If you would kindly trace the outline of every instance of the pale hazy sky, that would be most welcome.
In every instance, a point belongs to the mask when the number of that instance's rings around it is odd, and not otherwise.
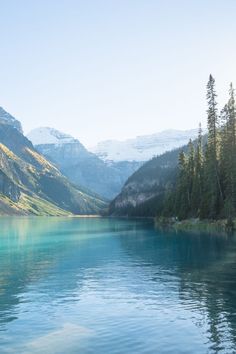
[[[236,0],[39,0],[0,0],[0,105],[21,120],[25,132],[39,126],[51,126],[71,134],[78,138],[86,145],[93,145],[98,141],[111,138],[122,139],[138,135],[152,133],[171,128],[187,129],[197,127],[199,121],[205,122],[205,86],[210,72],[215,77],[219,96],[219,101],[222,105],[227,96],[229,82],[233,81],[236,87]]]

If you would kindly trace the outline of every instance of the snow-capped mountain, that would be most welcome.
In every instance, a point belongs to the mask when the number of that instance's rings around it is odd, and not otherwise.
[[[136,138],[123,141],[109,140],[98,143],[95,147],[90,148],[89,150],[105,161],[147,161],[153,157],[182,146],[188,143],[189,139],[195,139],[198,134],[198,129],[193,129],[191,130],[182,131],[180,130],[168,130],[158,133],[150,135],[137,136]]]
[[[199,133],[197,129],[185,131],[169,130],[159,133],[151,135],[139,136],[133,139],[122,141],[115,141],[111,140],[99,143],[97,146],[89,151],[81,144],[79,140],[69,135],[49,127],[42,127],[33,130],[27,136],[32,142],[38,151],[57,165],[61,172],[69,178],[73,183],[91,190],[109,199],[113,198],[120,192],[123,185],[130,176],[146,161],[157,155],[185,145],[190,139],[195,139]]]
[[[63,144],[74,143],[78,143],[78,140],[69,135],[52,128],[48,127],[41,127],[33,130],[27,135],[28,139],[31,140],[34,145],[49,144]]]
[[[1,107],[0,108],[0,123],[10,125],[17,129],[20,133],[23,133],[22,127],[20,122],[16,119],[10,114]]]
[[[106,163],[95,154],[89,151],[76,139],[71,136],[64,133],[48,127],[41,127],[30,132],[27,136],[32,142],[38,151],[53,162],[72,182],[78,185],[97,193],[98,194],[109,199],[114,198],[120,191],[123,185],[129,176],[140,167],[141,163],[137,162]]]
[[[0,117],[0,215],[67,215],[72,213],[77,214],[97,214],[106,207],[106,203],[102,199],[71,184],[67,178],[61,174],[55,166],[36,151],[32,144],[21,132],[21,123],[1,108]]]

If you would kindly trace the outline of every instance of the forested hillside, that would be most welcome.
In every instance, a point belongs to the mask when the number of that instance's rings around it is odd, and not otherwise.
[[[146,163],[128,179],[123,188],[121,193],[114,199],[110,205],[110,215],[143,216],[154,216],[162,211],[164,199],[168,190],[172,188],[177,176],[177,172],[178,156],[181,150],[177,149],[170,152],[164,153],[163,155],[155,157]],[[187,145],[185,149],[187,152]]]
[[[236,113],[235,94],[232,83],[230,87],[228,101],[220,112],[218,111],[217,97],[214,78],[210,75],[207,87],[207,123],[208,129],[207,136],[202,134],[201,124],[197,141],[189,141],[188,146],[162,155],[151,160],[130,177],[119,196],[110,205],[110,214],[125,215],[149,216],[160,215],[182,219],[192,218],[211,219],[226,218],[230,220],[236,215]]]
[[[235,94],[232,83],[230,86],[229,93],[229,100],[220,112],[218,112],[217,97],[214,78],[210,76],[207,86],[207,96],[208,108],[207,113],[208,135],[207,143],[205,146],[202,141],[201,128],[199,132],[198,142],[195,148],[190,140],[187,153],[181,152],[179,156],[178,175],[176,186],[167,199],[164,206],[164,213],[167,215],[175,215],[182,219],[193,217],[207,218],[211,219],[224,218],[232,219],[235,215],[236,211],[236,113]]]

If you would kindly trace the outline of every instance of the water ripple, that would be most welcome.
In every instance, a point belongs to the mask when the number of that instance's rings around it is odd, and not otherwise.
[[[80,219],[76,220],[50,219],[13,218],[10,222],[3,218],[0,222],[3,232],[0,245],[0,353],[9,353],[90,354],[148,354],[217,353],[234,354],[236,346],[236,241],[235,236],[225,237],[203,235],[175,234],[155,230],[151,221],[143,221],[110,219]]]

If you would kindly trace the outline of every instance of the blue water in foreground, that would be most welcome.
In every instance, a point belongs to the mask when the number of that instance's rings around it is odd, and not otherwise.
[[[45,354],[94,353],[98,354],[181,353],[236,353],[236,237],[232,236],[174,233],[157,231],[151,220],[96,219],[25,218],[0,218],[0,353],[36,353]]]

